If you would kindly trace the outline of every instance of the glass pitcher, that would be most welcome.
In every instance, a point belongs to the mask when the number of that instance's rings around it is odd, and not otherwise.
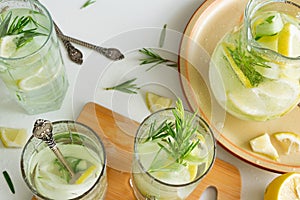
[[[247,5],[244,13],[244,17],[240,26],[235,27],[221,39],[213,53],[210,65],[209,74],[210,84],[213,92],[218,102],[229,113],[238,118],[247,120],[264,121],[280,117],[287,113],[298,105],[300,98],[300,83],[299,85],[300,74],[300,0],[287,1],[283,0],[250,0]]]

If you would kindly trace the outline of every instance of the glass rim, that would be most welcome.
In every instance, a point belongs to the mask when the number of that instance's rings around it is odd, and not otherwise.
[[[257,50],[265,52],[267,54],[272,57],[278,57],[276,58],[286,59],[294,61],[298,61],[300,60],[300,56],[295,57],[291,57],[283,55],[271,49],[260,46],[258,42],[253,38],[253,35],[251,29],[251,19],[253,12],[255,12],[261,8],[271,3],[282,3],[287,4],[298,7],[300,10],[300,6],[297,4],[292,0],[267,0],[263,2],[262,2],[260,7],[257,7],[257,5],[252,5],[254,4],[256,0],[249,0],[249,1],[246,6],[246,8],[244,12],[244,21],[246,32],[246,39],[248,42],[248,46]]]
[[[199,119],[199,120],[205,127],[205,128],[211,137],[212,139],[213,146],[211,149],[213,150],[213,154],[212,159],[210,163],[205,172],[198,177],[191,181],[184,183],[178,184],[174,184],[166,182],[163,181],[153,176],[145,169],[140,160],[140,157],[138,153],[135,153],[137,149],[136,142],[140,137],[137,137],[143,124],[150,118],[154,115],[163,112],[167,111],[171,111],[175,109],[173,106],[172,108],[170,108],[162,109],[152,113],[145,118],[144,119],[140,124],[136,132],[136,134],[134,140],[134,155],[137,160],[138,166],[142,169],[144,173],[150,177],[155,181],[163,185],[172,187],[177,188],[188,186],[193,184],[197,182],[207,175],[207,174],[210,170],[215,162],[217,150],[216,152],[216,140],[214,134],[211,127],[209,125],[204,118],[202,118],[198,113],[194,116]],[[194,113],[186,109],[184,109],[185,112],[193,115]],[[136,172],[131,172],[134,173]]]
[[[34,55],[41,51],[41,49],[45,47],[45,46],[49,41],[51,36],[52,36],[54,28],[53,27],[53,20],[50,13],[46,7],[43,4],[36,0],[26,0],[37,5],[45,12],[46,16],[50,22],[49,33],[41,46],[37,49],[29,54],[19,57],[14,57],[10,58],[8,57],[4,57],[0,56],[0,60],[1,59],[4,61],[17,61]],[[14,0],[5,0],[8,2],[12,1]]]
[[[87,191],[80,195],[76,197],[67,200],[78,200],[80,199],[92,191],[100,181],[101,178],[104,177],[106,171],[107,165],[107,161],[105,147],[102,141],[98,135],[93,129],[86,125],[80,122],[75,121],[71,120],[61,120],[57,121],[51,122],[53,125],[63,123],[69,124],[67,123],[73,123],[74,125],[78,125],[83,127],[87,129],[93,133],[96,136],[97,140],[102,148],[103,154],[103,165],[100,173],[97,179],[94,183]],[[33,138],[35,138],[32,134],[29,139],[27,141],[25,145],[22,150],[20,164],[21,169],[21,173],[22,177],[26,184],[29,188],[32,193],[37,196],[46,200],[51,200],[51,199],[40,194],[37,190],[32,187],[32,184],[29,183],[28,178],[26,175],[25,171],[24,162],[24,156],[26,147],[29,145]],[[40,142],[43,143],[43,141]]]

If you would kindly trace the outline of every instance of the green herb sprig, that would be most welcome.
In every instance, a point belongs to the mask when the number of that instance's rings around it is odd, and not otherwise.
[[[160,64],[166,64],[168,66],[173,67],[177,67],[177,62],[161,57],[160,55],[151,49],[149,48],[143,48],[138,51],[147,57],[140,59],[140,65],[150,64],[154,64],[151,67],[146,70],[148,71],[156,66]]]
[[[103,88],[106,90],[116,90],[126,93],[132,94],[136,94],[138,89],[140,89],[134,82],[138,78],[135,78],[131,79],[115,86],[111,87]]]
[[[12,193],[15,194],[15,191],[13,183],[7,171],[3,171],[3,175]]]
[[[143,140],[144,144],[145,142],[158,140],[157,144],[160,148],[157,154],[161,153],[161,151],[164,151],[173,158],[176,164],[186,165],[185,161],[195,147],[200,143],[200,139],[194,136],[196,135],[198,130],[194,123],[196,112],[191,116],[185,115],[185,111],[182,104],[182,102],[180,99],[176,102],[176,106],[174,110],[172,110],[174,117],[174,121],[164,120],[156,129],[156,121],[151,124],[149,129],[148,136]],[[163,169],[157,167],[157,162],[154,160],[159,157],[156,155],[149,170],[151,172]],[[168,168],[174,164],[170,162]]]
[[[12,14],[13,13],[9,12],[1,23],[0,26],[0,37],[3,37],[9,35],[20,35],[20,37],[16,38],[16,47],[19,48],[23,46],[29,42],[32,41],[33,38],[37,36],[46,36],[46,34],[42,33],[36,31],[38,26],[40,26],[32,17],[28,16],[23,16],[21,17],[17,16],[13,19],[11,23],[10,23],[12,15]],[[35,24],[35,28],[33,28],[25,30],[26,26],[30,24],[29,23]]]
[[[264,78],[260,73],[255,70],[255,67],[260,67],[269,68],[271,67],[266,64],[264,64],[268,61],[251,49],[248,53],[243,46],[242,48],[242,43],[239,38],[239,41],[236,41],[236,47],[234,48],[227,47],[228,50],[233,59],[236,64],[241,70],[243,73],[248,79],[253,87],[257,86],[258,85],[262,82]]]
[[[97,1],[95,0],[88,0],[79,8],[81,9],[85,8],[91,5],[92,4],[93,4]]]

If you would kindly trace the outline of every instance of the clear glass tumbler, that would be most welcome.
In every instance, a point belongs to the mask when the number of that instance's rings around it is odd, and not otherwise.
[[[101,200],[105,198],[107,186],[106,163],[106,156],[103,144],[97,134],[91,129],[83,124],[72,121],[58,121],[53,123],[53,137],[57,145],[68,164],[75,174],[76,180],[73,180],[65,167],[61,163],[47,145],[41,140],[33,136],[29,139],[24,148],[21,157],[21,172],[24,180],[37,199],[63,199],[76,200],[74,199],[89,200],[97,199]]]
[[[35,0],[0,0],[0,77],[7,87],[13,98],[30,114],[44,113],[44,112],[56,110],[60,108],[66,93],[68,87],[68,83],[57,37],[54,30],[52,18],[45,7]]]
[[[249,0],[245,10],[244,17],[239,24],[226,34],[217,45],[212,56],[209,72],[210,83],[213,93],[220,104],[231,114],[238,118],[247,120],[264,121],[279,118],[295,108],[300,100],[300,25],[300,0]]]
[[[135,195],[138,200],[154,199],[159,200],[179,200],[186,199],[197,186],[201,180],[209,171],[214,163],[216,152],[216,147],[213,133],[208,124],[199,116],[188,111],[184,111],[184,120],[179,120],[174,114],[175,109],[172,108],[159,111],[150,115],[141,124],[136,135],[134,145],[134,154],[132,168],[132,175],[131,182]]]

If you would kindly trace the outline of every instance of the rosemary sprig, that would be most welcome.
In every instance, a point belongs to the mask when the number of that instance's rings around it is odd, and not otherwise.
[[[115,86],[111,87],[103,88],[106,90],[117,90],[122,92],[131,94],[135,94],[137,93],[136,90],[140,89],[134,82],[138,78],[134,78],[132,79],[131,79]]]
[[[3,171],[3,175],[12,193],[15,194],[15,191],[13,183],[7,171]]]
[[[96,0],[88,0],[79,8],[81,9],[85,8],[96,2]]]
[[[159,43],[159,47],[162,48],[164,44],[166,36],[166,32],[167,24],[164,24],[163,28],[160,35]]]
[[[2,22],[0,26],[0,37],[3,37],[9,35],[20,35],[20,37],[16,38],[15,42],[18,49],[19,48],[23,46],[32,40],[34,37],[39,36],[46,36],[46,34],[42,33],[36,31],[39,25],[32,17],[28,16],[23,16],[21,17],[17,16],[13,19],[11,23],[10,24],[12,14],[10,11],[6,16]],[[29,23],[35,24],[35,28],[33,28],[25,30],[25,29]]]
[[[236,64],[241,70],[246,77],[247,77],[250,82],[252,87],[254,87],[258,85],[262,82],[264,78],[260,73],[255,70],[255,67],[260,67],[269,68],[271,67],[266,64],[264,64],[268,61],[265,59],[256,52],[252,50],[248,52],[243,46],[242,48],[242,43],[239,38],[239,41],[236,41],[236,47],[234,48],[227,47],[228,50],[231,56]]]
[[[177,62],[167,59],[166,59],[162,57],[157,53],[152,50],[153,49],[147,48],[143,48],[138,51],[146,56],[146,57],[141,59],[140,65],[150,64],[154,64],[151,67],[146,70],[148,71],[154,67],[160,64],[166,64],[168,66],[173,67],[177,67]]]
[[[164,151],[173,158],[176,164],[181,164],[186,165],[185,160],[189,155],[194,148],[198,145],[200,141],[194,134],[198,134],[197,130],[198,130],[194,123],[194,118],[195,120],[196,113],[191,116],[186,116],[182,103],[180,99],[176,102],[176,106],[173,111],[174,121],[169,121],[167,120],[163,121],[156,129],[156,121],[151,124],[149,130],[148,135],[143,142],[153,141],[157,140],[157,143],[160,148],[157,154],[159,154],[162,151]],[[149,170],[152,172],[158,170],[163,170],[160,168],[158,168],[157,163],[158,155],[156,155],[153,161]],[[175,163],[169,163],[168,168]],[[165,167],[167,166],[158,166],[161,167]]]

